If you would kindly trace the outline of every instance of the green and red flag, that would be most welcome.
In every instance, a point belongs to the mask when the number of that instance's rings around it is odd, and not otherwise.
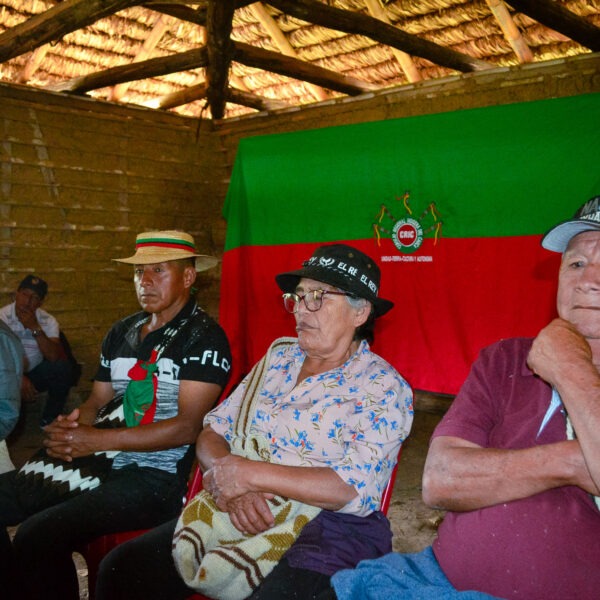
[[[555,294],[559,256],[540,248],[541,235],[557,222],[570,218],[579,206],[600,191],[599,147],[600,93],[578,96],[243,139],[240,143],[223,212],[228,224],[222,275],[220,321],[229,337],[234,357],[234,381],[252,367],[275,337],[294,334],[294,318],[285,312],[274,278],[275,274],[300,267],[318,245],[337,242],[352,244],[375,259],[382,270],[381,296],[395,302],[395,307],[378,321],[373,349],[393,364],[415,388],[455,395],[480,349],[498,339],[513,336],[534,336],[555,314]]]

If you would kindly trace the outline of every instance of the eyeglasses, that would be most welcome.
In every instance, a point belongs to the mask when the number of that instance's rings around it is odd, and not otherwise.
[[[316,290],[312,290],[301,296],[295,293],[285,293],[282,295],[284,306],[287,312],[292,313],[297,313],[300,302],[303,300],[308,311],[315,312],[319,310],[322,306],[323,298],[326,294],[351,297],[356,297],[350,293],[318,289]]]

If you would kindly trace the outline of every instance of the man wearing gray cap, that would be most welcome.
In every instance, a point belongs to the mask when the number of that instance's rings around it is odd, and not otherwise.
[[[24,373],[21,384],[21,395],[24,401],[33,401],[37,392],[47,391],[48,395],[41,417],[40,424],[43,428],[53,421],[62,411],[66,402],[73,380],[72,366],[65,356],[59,337],[59,325],[56,318],[41,308],[48,291],[48,283],[37,275],[27,275],[20,283],[17,289],[14,302],[1,308],[0,317],[20,339],[25,352]]]
[[[596,599],[600,591],[600,195],[586,202],[572,218],[551,229],[542,239],[543,248],[563,254],[558,277],[557,317],[534,338],[505,339],[483,350],[455,400],[433,434],[422,480],[425,503],[448,511],[432,547],[413,555],[390,554],[379,560],[362,562],[357,569],[340,572],[332,580],[339,600],[359,598],[382,600],[392,597],[451,598],[465,590],[466,597],[490,597],[533,600]]]

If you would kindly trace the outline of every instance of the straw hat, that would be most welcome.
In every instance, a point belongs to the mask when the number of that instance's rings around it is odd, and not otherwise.
[[[134,255],[126,258],[112,259],[118,262],[132,264],[150,264],[196,257],[195,265],[196,271],[203,271],[218,265],[218,258],[197,253],[194,238],[185,232],[171,230],[169,231],[151,231],[138,234],[136,238],[136,250]]]

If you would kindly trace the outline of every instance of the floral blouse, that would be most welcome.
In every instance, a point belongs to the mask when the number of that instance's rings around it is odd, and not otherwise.
[[[363,340],[355,354],[339,367],[308,378],[296,385],[305,354],[296,342],[278,349],[271,356],[260,393],[260,399],[250,427],[251,435],[263,435],[270,442],[271,462],[293,466],[328,466],[356,490],[357,496],[339,511],[364,516],[379,509],[382,495],[396,461],[401,444],[409,434],[413,418],[412,391],[408,384],[392,366],[370,350],[367,342]],[[227,399],[205,416],[204,423],[231,443],[234,425],[248,379],[247,377]]]

